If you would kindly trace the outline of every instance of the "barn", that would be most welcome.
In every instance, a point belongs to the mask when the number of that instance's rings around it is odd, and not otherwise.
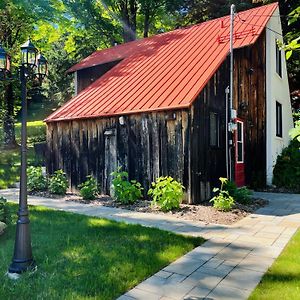
[[[278,5],[277,3],[237,13],[234,19],[234,52],[232,111],[228,105],[228,90],[230,74],[229,43],[230,17],[228,16],[166,33],[97,51],[71,68],[68,73],[75,73],[75,96],[46,119],[48,153],[47,168],[50,173],[62,168],[68,176],[73,190],[91,174],[96,177],[103,193],[111,193],[111,172],[120,166],[129,173],[129,178],[139,180],[146,190],[157,177],[169,175],[182,182],[186,190],[185,200],[189,203],[199,203],[210,198],[213,187],[218,185],[218,177],[231,177],[239,185],[261,186],[272,182],[272,171],[277,156],[289,141],[288,131],[293,126],[285,59],[283,51],[277,46],[277,40],[282,40],[282,35]],[[232,113],[234,119],[228,127],[228,110]]]

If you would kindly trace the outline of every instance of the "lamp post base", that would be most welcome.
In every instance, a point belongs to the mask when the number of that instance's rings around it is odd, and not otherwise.
[[[10,278],[10,274],[21,274],[28,271],[30,272],[34,272],[38,269],[37,268],[35,261],[32,259],[28,260],[22,260],[24,261],[18,260],[13,260],[8,270],[8,275]]]

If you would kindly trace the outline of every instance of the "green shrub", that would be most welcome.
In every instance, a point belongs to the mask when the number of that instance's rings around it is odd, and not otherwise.
[[[80,189],[80,196],[85,200],[93,200],[95,199],[98,192],[98,188],[96,179],[93,176],[89,175],[88,177],[87,175],[87,180],[78,186]]]
[[[11,221],[11,216],[9,208],[7,204],[7,200],[5,198],[1,197],[0,198],[0,222],[2,222],[6,224],[9,224]]]
[[[58,170],[54,172],[54,175],[50,177],[49,184],[49,192],[53,194],[64,195],[66,194],[67,189],[69,186],[68,181],[66,177],[66,174],[62,171],[64,170]]]
[[[227,180],[229,179],[220,177],[219,179],[221,182],[221,188],[215,188],[214,187],[213,192],[217,193],[218,191],[218,195],[217,195],[210,200],[210,202],[213,202],[213,207],[214,207],[219,210],[226,211],[230,211],[232,208],[234,204],[234,200],[227,190],[224,190],[224,185],[229,181]]]
[[[43,175],[42,171],[42,167],[34,167],[32,166],[27,169],[27,173],[28,177],[27,184],[28,191],[43,191],[47,189],[48,182],[46,177]]]
[[[111,173],[111,174],[114,178],[112,181],[114,191],[113,196],[117,201],[123,204],[131,204],[135,202],[139,199],[142,198],[142,192],[143,188],[142,188],[140,183],[134,180],[128,181],[128,173],[124,171],[121,171],[121,168],[118,168],[118,170]]]
[[[161,210],[166,212],[171,210],[179,208],[183,197],[183,192],[184,186],[180,183],[169,176],[161,177],[157,178],[155,182],[152,183],[152,188],[148,190],[148,195],[152,197],[152,203],[159,205]]]
[[[283,149],[282,153],[278,156],[273,172],[274,177],[273,178],[273,184],[277,186],[277,187],[281,187],[289,189],[296,191],[300,191],[300,151],[299,146],[300,148],[300,142],[296,139],[291,141],[289,146]]]
[[[234,201],[243,204],[248,204],[251,202],[251,198],[252,192],[248,189],[246,187],[238,188],[237,187],[235,183],[235,182],[228,180],[224,182],[223,186],[223,190],[227,191],[232,198],[233,196]]]

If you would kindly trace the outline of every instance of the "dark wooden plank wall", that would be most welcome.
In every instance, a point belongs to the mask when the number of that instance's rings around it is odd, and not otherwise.
[[[234,106],[237,110],[238,117],[244,120],[245,132],[245,166],[246,184],[255,187],[260,187],[265,186],[266,182],[266,60],[265,31],[253,46],[240,49],[235,52],[235,60],[234,75],[235,85]]]
[[[119,166],[128,171],[131,179],[135,179],[142,183],[146,191],[153,180],[162,175],[170,175],[183,183],[189,195],[188,167],[189,139],[189,111],[183,111],[162,112],[124,116],[124,125],[120,125],[119,117],[58,122],[49,123],[47,133],[49,155],[47,163],[48,170],[51,174],[57,169],[63,169],[68,175],[71,185],[75,190],[79,183],[83,182],[88,174],[93,174],[97,179],[104,193],[109,193],[111,182],[110,173]]]
[[[191,108],[191,158],[190,164],[191,192],[191,197],[194,203],[198,203],[211,199],[211,191],[213,187],[219,186],[219,176],[226,177],[225,124],[225,90],[228,85],[228,62],[225,61],[204,88]],[[218,114],[220,123],[219,130],[219,147],[210,146],[210,112]]]
[[[77,71],[77,93],[81,92],[81,91],[87,87],[96,80],[102,76],[120,62],[120,60],[112,62],[111,62],[97,66],[92,67],[83,69]]]

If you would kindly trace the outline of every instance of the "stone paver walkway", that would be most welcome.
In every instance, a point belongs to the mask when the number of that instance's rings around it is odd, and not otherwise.
[[[117,300],[127,300],[140,299],[147,300],[158,299],[162,300],[191,299],[246,299],[259,282],[268,268],[279,255],[290,239],[300,226],[300,195],[290,194],[255,193],[255,196],[267,199],[271,203],[266,207],[262,208],[231,226],[215,225],[211,224],[207,225],[201,222],[196,222],[180,220],[170,216],[140,213],[114,208],[103,207],[63,201],[59,199],[49,199],[37,197],[29,197],[29,203],[87,215],[100,217],[168,230],[177,233],[196,236],[201,236],[209,240],[202,245],[196,248],[135,287]],[[0,190],[0,195],[12,201],[17,201],[18,191],[10,188],[10,190]]]

